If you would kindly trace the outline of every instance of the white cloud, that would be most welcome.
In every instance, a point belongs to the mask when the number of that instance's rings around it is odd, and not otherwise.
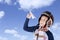
[[[18,3],[14,2],[14,6],[15,5]]]
[[[22,40],[29,40],[26,38],[29,38],[25,35],[24,35],[19,38]]]
[[[36,8],[36,9],[39,8],[46,6],[50,6],[55,0],[17,0],[20,6],[20,8],[24,9],[28,9],[28,10]]]
[[[5,0],[4,2],[8,4],[9,6],[12,2],[12,0]]]
[[[0,3],[4,2],[2,1],[4,0],[0,0]]]
[[[26,35],[16,34],[12,35],[20,40],[25,40],[29,37]]]
[[[5,3],[9,5],[12,4],[12,0],[0,0],[0,3]]]
[[[16,38],[20,40],[25,40],[29,37],[26,35],[22,35],[20,34],[15,30],[6,29],[4,32],[5,33],[12,35]]]
[[[54,40],[60,40],[60,22],[56,22],[58,23],[54,23],[50,29],[50,30],[53,34],[54,36]]]
[[[47,6],[49,6],[56,0],[17,0],[14,2],[11,0],[0,0],[0,2],[1,2],[5,3],[9,5],[14,4],[15,5],[19,4],[20,9],[22,9],[27,10],[25,9],[29,10],[34,9],[35,7],[35,9]]]
[[[7,40],[9,39],[5,37],[1,37],[0,35],[0,40]]]
[[[52,24],[52,29],[55,30],[59,30],[60,28],[60,22],[55,23],[53,26]]]
[[[13,30],[6,29],[5,32],[5,33],[12,34],[17,34],[17,31]]]
[[[0,11],[0,20],[5,14],[5,12],[4,11]]]
[[[60,40],[60,34],[58,33],[54,33],[54,40]]]

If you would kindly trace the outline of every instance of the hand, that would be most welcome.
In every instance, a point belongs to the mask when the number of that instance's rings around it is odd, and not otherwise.
[[[27,13],[27,18],[30,19],[32,17],[30,13],[28,15]]]
[[[30,19],[30,18],[34,18],[32,12],[31,11],[27,14],[27,18]]]

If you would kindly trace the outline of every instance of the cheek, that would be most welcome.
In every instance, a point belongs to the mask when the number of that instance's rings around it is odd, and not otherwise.
[[[40,21],[42,22],[39,22],[40,26],[44,26],[46,22],[42,21],[44,22]]]

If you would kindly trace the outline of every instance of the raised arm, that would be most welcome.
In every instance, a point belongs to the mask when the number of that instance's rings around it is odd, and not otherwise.
[[[32,26],[30,27],[28,26],[29,20],[30,19],[26,18],[23,29],[26,31],[30,32],[34,32],[36,30],[37,26]]]
[[[32,16],[33,15],[29,13],[28,15],[27,13],[27,18],[26,18],[23,29],[26,31],[30,32],[34,32],[36,30],[37,26],[33,26],[29,27],[28,24],[29,24],[29,20]]]

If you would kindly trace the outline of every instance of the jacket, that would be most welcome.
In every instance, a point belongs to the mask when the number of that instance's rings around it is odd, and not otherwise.
[[[26,18],[23,29],[26,31],[31,32],[36,32],[34,31],[40,27],[38,25],[29,27],[28,25],[29,21],[29,20],[30,19]],[[48,37],[48,40],[54,40],[54,38],[52,32],[49,31],[49,29],[46,33]]]

